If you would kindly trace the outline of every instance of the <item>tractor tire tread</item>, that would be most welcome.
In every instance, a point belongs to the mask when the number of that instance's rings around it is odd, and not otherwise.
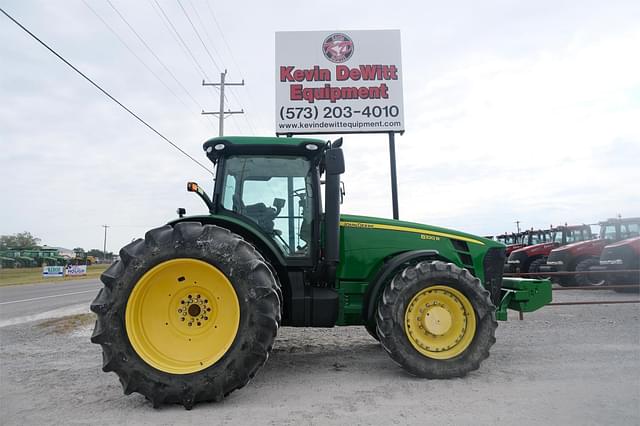
[[[117,374],[126,394],[134,392],[143,394],[155,408],[168,403],[182,404],[188,410],[200,401],[219,401],[232,392],[243,387],[267,360],[281,320],[281,289],[272,268],[252,245],[229,230],[212,225],[204,225],[198,222],[182,222],[172,226],[168,225],[148,231],[143,239],[135,240],[120,250],[120,259],[100,276],[104,286],[91,304],[91,310],[98,315],[90,341],[101,345],[103,354],[103,372],[113,371]],[[155,369],[142,360],[134,350],[126,334],[124,315],[129,294],[141,276],[152,267],[164,261],[179,257],[189,257],[211,263],[227,275],[235,288],[241,307],[239,330],[231,346],[220,360],[203,370],[188,374],[172,374]]]
[[[578,272],[583,272],[585,273],[575,275],[575,279],[576,285],[582,287],[600,286],[606,284],[606,280],[604,278],[600,280],[594,280],[592,275],[588,273],[590,267],[599,265],[599,259],[593,258],[588,258],[579,262],[576,266],[575,271]]]
[[[439,379],[461,377],[479,368],[482,361],[488,357],[490,348],[495,342],[495,332],[497,325],[494,306],[491,301],[490,292],[481,285],[480,281],[466,270],[453,264],[440,261],[425,261],[409,267],[398,273],[385,289],[377,310],[377,334],[383,347],[394,361],[411,374],[419,377]],[[404,331],[405,306],[417,292],[424,288],[423,284],[431,280],[439,284],[446,284],[464,293],[472,304],[477,315],[477,331],[471,344],[463,353],[451,359],[441,360],[432,359],[422,355],[411,345]]]

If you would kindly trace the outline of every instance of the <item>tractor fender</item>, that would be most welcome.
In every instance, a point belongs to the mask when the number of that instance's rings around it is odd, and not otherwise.
[[[231,219],[221,216],[210,216],[198,216],[184,217],[167,223],[172,226],[181,222],[192,221],[219,226],[227,229],[241,236],[247,241],[255,246],[263,257],[274,267],[279,268],[285,266],[285,260],[281,253],[269,239],[251,227],[238,220]]]
[[[375,312],[377,299],[382,293],[386,284],[391,280],[401,266],[407,263],[422,260],[438,258],[439,252],[436,250],[414,250],[397,254],[392,257],[387,259],[380,267],[367,287],[363,300],[363,314],[364,323],[375,320]]]

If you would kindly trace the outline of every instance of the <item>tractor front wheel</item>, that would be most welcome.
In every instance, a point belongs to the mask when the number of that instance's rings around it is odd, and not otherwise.
[[[483,288],[480,282],[466,270],[449,263],[436,261],[420,263],[407,268],[397,275],[385,290],[378,306],[377,319],[377,334],[384,348],[395,361],[411,374],[427,378],[443,378],[460,377],[479,368],[480,363],[489,356],[489,349],[495,342],[495,331],[497,324],[495,317],[495,308],[492,304],[489,291]]]
[[[540,272],[540,268],[541,266],[546,264],[546,259],[544,258],[540,258],[533,260],[530,264],[528,270],[529,273],[536,273]],[[527,278],[536,278],[541,279],[546,277],[543,275],[538,275],[536,276],[530,276]]]
[[[590,258],[583,260],[576,265],[576,272],[584,272],[575,276],[575,281],[577,285],[582,287],[597,286],[601,286],[606,284],[605,275],[603,274],[594,274],[588,273],[591,267],[599,265],[599,260],[594,258]]]
[[[192,222],[185,222],[148,231],[144,240],[140,239],[129,244],[120,251],[120,259],[101,275],[103,286],[90,308],[98,315],[91,341],[101,345],[103,350],[103,371],[113,371],[118,375],[125,394],[137,392],[145,396],[156,406],[166,403],[179,403],[189,410],[198,401],[220,400],[231,392],[244,386],[264,363],[272,346],[280,320],[280,301],[277,282],[261,255],[245,240],[223,228]]]

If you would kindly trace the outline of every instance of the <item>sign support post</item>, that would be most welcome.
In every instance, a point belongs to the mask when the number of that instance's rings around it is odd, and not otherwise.
[[[399,219],[399,211],[398,202],[397,183],[396,163],[395,146],[395,132],[389,132],[389,143],[390,163],[391,185],[392,201],[393,217],[394,221]]]

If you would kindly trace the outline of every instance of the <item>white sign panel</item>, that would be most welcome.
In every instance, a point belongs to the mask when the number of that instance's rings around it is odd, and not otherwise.
[[[43,266],[43,277],[63,277],[64,275],[64,266]]]
[[[400,30],[373,30],[369,31],[332,31],[276,32],[276,134],[403,132],[404,128]]]
[[[87,273],[87,265],[67,265],[66,270],[66,275],[69,276],[79,276],[86,275]]]

